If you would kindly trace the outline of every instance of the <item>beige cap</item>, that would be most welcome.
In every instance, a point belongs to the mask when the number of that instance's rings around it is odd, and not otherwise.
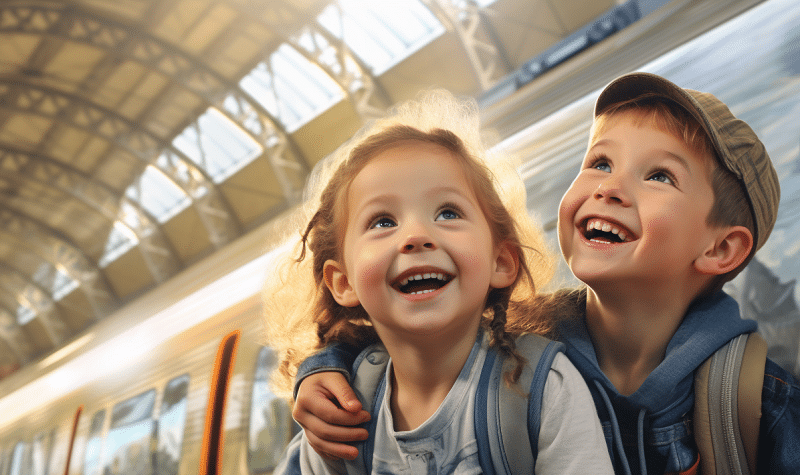
[[[754,239],[755,249],[760,249],[770,234],[776,221],[780,195],[780,187],[776,171],[764,146],[750,126],[735,117],[724,103],[711,94],[682,88],[662,77],[650,73],[636,72],[621,76],[607,85],[596,101],[594,114],[595,118],[612,105],[645,95],[665,97],[677,103],[697,119],[707,133],[723,165],[737,176],[744,185],[755,220],[756,226]]]

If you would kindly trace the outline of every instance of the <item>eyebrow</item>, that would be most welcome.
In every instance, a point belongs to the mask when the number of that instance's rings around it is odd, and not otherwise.
[[[356,211],[358,213],[362,212],[363,209],[374,204],[383,204],[388,203],[395,199],[395,196],[400,196],[393,194],[383,193],[372,197],[368,200],[362,203]],[[456,187],[448,185],[444,185],[431,189],[425,196],[441,194],[444,193],[457,195],[468,199],[467,195],[460,189]],[[475,198],[477,201],[477,196]]]
[[[688,160],[682,156],[674,153],[667,150],[659,149],[660,153],[670,157],[681,164],[685,169],[689,170],[690,168]],[[594,149],[598,145],[603,146],[601,145],[615,144],[616,142],[612,140],[603,138],[591,144],[587,150],[588,152]]]

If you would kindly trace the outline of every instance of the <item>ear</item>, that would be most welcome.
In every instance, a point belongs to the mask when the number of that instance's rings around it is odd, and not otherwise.
[[[326,285],[330,291],[336,302],[345,307],[353,307],[359,305],[359,301],[353,288],[350,284],[344,268],[341,264],[333,260],[327,260],[324,265],[323,270],[323,277]]]
[[[735,269],[747,258],[753,245],[752,233],[745,226],[734,226],[721,229],[716,239],[694,263],[695,269],[702,274],[713,275],[722,275]]]
[[[494,267],[490,281],[490,287],[499,289],[507,287],[515,281],[519,270],[519,257],[515,249],[507,242],[503,242],[498,248],[495,260]]]

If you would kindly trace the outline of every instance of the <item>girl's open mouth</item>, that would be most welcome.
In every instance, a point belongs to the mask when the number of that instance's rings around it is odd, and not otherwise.
[[[425,272],[406,276],[397,283],[394,287],[401,292],[407,294],[417,294],[430,293],[443,287],[454,278],[446,273],[436,272],[429,273]]]

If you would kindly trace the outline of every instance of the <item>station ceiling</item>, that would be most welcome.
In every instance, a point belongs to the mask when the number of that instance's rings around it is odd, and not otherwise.
[[[512,73],[620,3],[613,0],[498,0],[492,3],[457,0],[330,1],[326,0],[7,0],[0,3],[0,378],[63,346],[100,319],[298,203],[308,172],[374,115],[428,87],[444,87],[460,95],[482,97]]]

